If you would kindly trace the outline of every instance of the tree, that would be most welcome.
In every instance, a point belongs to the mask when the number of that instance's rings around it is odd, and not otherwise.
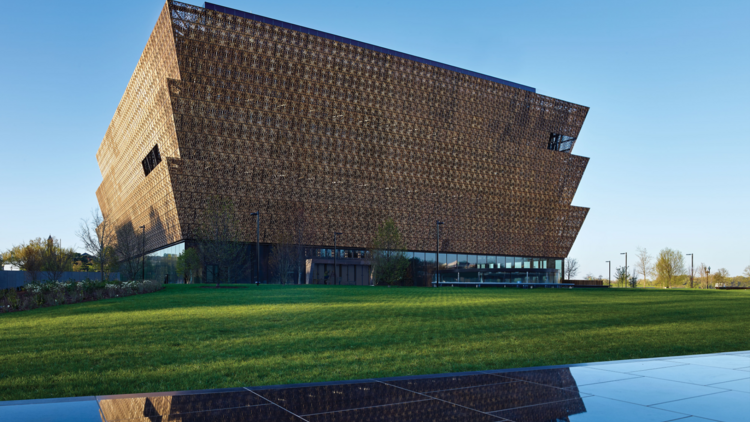
[[[117,255],[113,247],[109,246],[110,247],[105,248],[104,253],[105,259],[102,261],[95,259],[91,267],[92,270],[96,272],[103,272],[103,280],[109,280],[110,274],[118,270],[118,262]]]
[[[745,266],[744,273],[743,271],[744,276],[750,278],[750,266],[749,264],[746,268]]]
[[[182,253],[178,256],[176,264],[176,272],[178,275],[183,277],[186,284],[192,283],[193,277],[197,275],[200,268],[200,259],[197,251],[193,248],[185,248]]]
[[[99,208],[91,211],[91,216],[90,220],[82,219],[77,235],[83,243],[83,248],[93,257],[95,265],[97,265],[99,269],[101,281],[103,282],[109,266],[109,261],[113,254],[110,252],[115,242],[116,238],[115,230],[111,221],[100,213]]]
[[[204,265],[214,265],[217,270],[215,274],[216,283],[218,288],[222,278],[230,283],[238,277],[245,266],[244,247],[241,242],[239,222],[234,204],[230,200],[219,197],[213,197],[210,202],[208,208],[203,211],[197,230],[198,250]]]
[[[644,283],[644,287],[646,286],[646,282],[648,278],[648,275],[652,273],[653,267],[651,263],[653,258],[649,253],[648,255],[647,249],[638,247],[636,255],[636,262],[635,266],[638,273],[643,275]]]
[[[700,288],[708,289],[710,285],[710,275],[709,268],[702,262],[697,269],[700,281]]]
[[[44,241],[40,238],[30,240],[27,244],[23,243],[13,247],[5,253],[5,260],[13,266],[17,267],[21,270],[27,272],[27,278],[33,282],[38,281],[39,275],[43,268],[43,259]]]
[[[302,284],[302,275],[306,266],[305,248],[308,238],[308,225],[304,209],[303,207],[299,207],[293,217],[292,226],[291,224],[295,253],[295,258],[297,269],[297,284]]]
[[[42,270],[46,273],[48,280],[60,281],[64,272],[72,270],[72,261],[75,252],[70,248],[66,249],[61,246],[61,241],[49,236],[44,247],[41,252],[42,266]]]
[[[723,284],[727,282],[727,281],[730,277],[728,270],[724,268],[719,268],[716,272],[714,276],[714,282]]]
[[[636,269],[634,269],[629,279],[629,286],[632,288],[636,288],[638,283],[638,278],[637,276],[638,274]],[[645,285],[645,279],[644,281],[644,287]]]
[[[372,246],[371,253],[373,268],[373,278],[377,284],[393,285],[404,278],[408,265],[408,261],[405,253],[406,249],[402,237],[398,228],[392,218],[387,218],[378,228],[377,233]]]
[[[297,249],[294,243],[294,236],[282,229],[277,233],[269,258],[269,266],[273,269],[277,279],[280,284],[289,284],[292,280],[291,275],[297,265]]]
[[[579,265],[577,259],[573,258],[565,258],[564,269],[566,275],[566,279],[569,281],[576,276],[579,270]]]
[[[615,273],[615,277],[616,285],[619,287],[627,287],[629,283],[629,276],[627,271],[625,267],[624,266],[622,267],[617,267]]]
[[[127,280],[137,280],[143,271],[142,264],[143,266],[142,256],[144,252],[143,234],[140,230],[136,231],[131,221],[117,227],[115,231],[116,242],[114,249],[121,268]]]
[[[677,278],[685,273],[684,258],[682,252],[668,248],[664,248],[658,254],[654,268],[657,276],[657,282],[669,289],[675,282]]]

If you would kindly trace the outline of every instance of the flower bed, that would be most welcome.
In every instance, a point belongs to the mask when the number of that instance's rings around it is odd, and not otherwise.
[[[82,281],[31,283],[26,284],[21,291],[10,289],[0,290],[0,313],[21,311],[44,307],[129,296],[137,294],[149,293],[163,289],[163,282],[151,280],[139,281],[105,281],[86,280]]]

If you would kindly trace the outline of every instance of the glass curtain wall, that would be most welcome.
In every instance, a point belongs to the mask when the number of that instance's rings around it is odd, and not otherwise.
[[[149,280],[162,280],[160,281],[175,283],[178,279],[176,268],[177,257],[182,254],[185,248],[185,243],[179,243],[157,251],[145,255],[145,278]]]

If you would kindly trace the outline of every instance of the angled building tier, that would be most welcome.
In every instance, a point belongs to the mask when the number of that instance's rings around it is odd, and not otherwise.
[[[553,269],[559,281],[562,260],[569,252],[589,209],[570,205],[589,159],[571,154],[589,108],[538,94],[533,88],[330,34],[208,3],[203,8],[170,0],[165,5],[96,155],[104,179],[96,193],[104,216],[114,221],[146,227],[148,252],[192,240],[210,202],[230,199],[239,212],[243,242],[256,242],[255,210],[260,212],[260,243],[270,245],[289,224],[296,211],[303,212],[310,232],[305,241],[316,258],[325,258],[333,244],[333,232],[341,232],[336,245],[346,251],[367,250],[380,223],[392,217],[403,235],[411,258],[435,261],[436,221],[441,220],[441,264],[445,270],[478,268],[497,269]]]

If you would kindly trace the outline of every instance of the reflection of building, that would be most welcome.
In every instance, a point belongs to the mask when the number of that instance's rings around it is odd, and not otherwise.
[[[147,249],[151,251],[193,239],[206,207],[220,196],[231,199],[240,212],[244,241],[253,242],[257,233],[251,211],[260,210],[263,254],[290,222],[295,211],[302,210],[307,223],[310,265],[331,271],[333,232],[343,232],[339,239],[341,265],[357,265],[345,259],[362,259],[381,221],[393,217],[404,235],[412,263],[411,280],[424,284],[434,274],[435,220],[444,221],[441,246],[445,280],[557,281],[566,257],[589,209],[570,205],[589,159],[570,154],[589,108],[537,94],[533,88],[310,29],[207,3],[205,9],[169,0],[163,10],[96,155],[104,178],[97,192],[102,211],[109,218],[147,228]]]

